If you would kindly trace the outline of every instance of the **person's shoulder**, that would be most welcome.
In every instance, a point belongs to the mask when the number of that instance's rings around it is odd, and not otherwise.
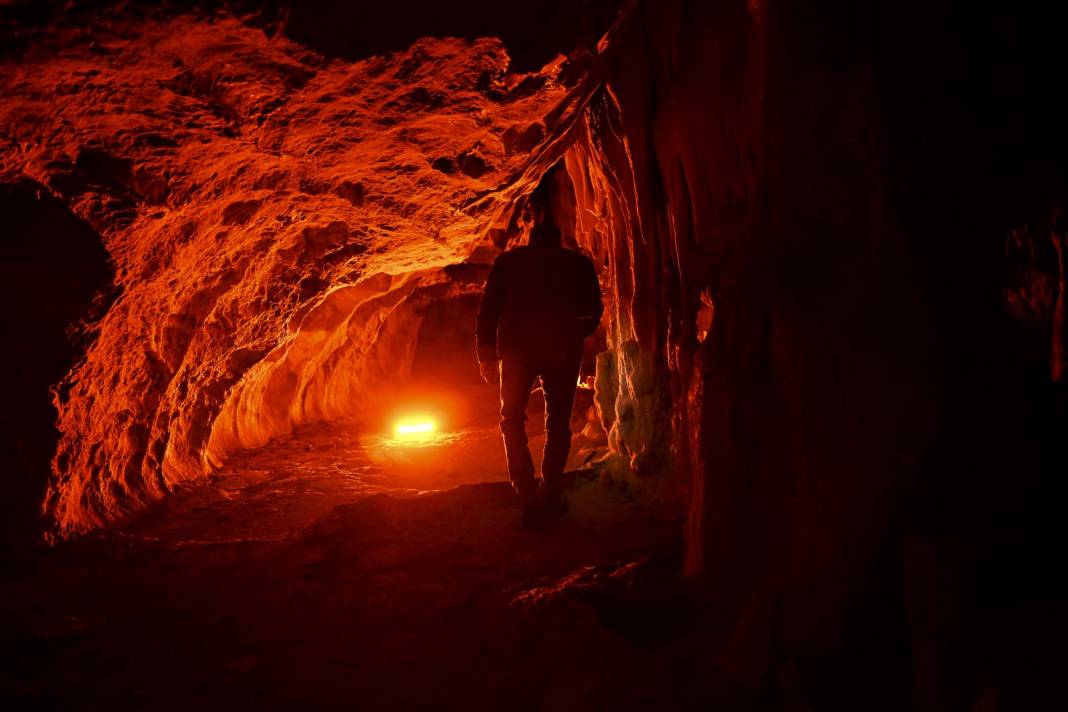
[[[527,245],[521,245],[513,247],[502,253],[496,258],[496,262],[504,264],[512,262],[521,261],[529,257],[531,251],[531,247]]]
[[[498,254],[494,260],[494,265],[504,265],[517,259],[522,259],[522,250],[526,249],[524,245],[518,247],[514,247]]]
[[[585,254],[577,250],[569,249],[564,250],[568,253],[567,258],[568,259],[577,265],[584,267],[594,268],[594,264],[591,258]]]

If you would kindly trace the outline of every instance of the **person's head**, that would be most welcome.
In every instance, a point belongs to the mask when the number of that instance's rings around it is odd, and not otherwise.
[[[544,221],[535,225],[531,232],[529,245],[534,246],[561,246],[561,235],[559,229],[550,222]]]
[[[537,224],[545,221],[549,216],[551,212],[549,191],[545,184],[541,184],[527,196],[523,211],[523,218],[529,224]]]

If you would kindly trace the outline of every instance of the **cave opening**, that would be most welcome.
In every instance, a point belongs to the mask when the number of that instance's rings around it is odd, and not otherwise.
[[[617,301],[609,273],[607,235],[621,212],[616,196],[591,185],[585,156],[565,142],[555,163],[526,177],[526,190],[501,207],[497,221],[509,241],[476,246],[467,260],[413,273],[372,276],[353,286],[328,291],[318,303],[295,316],[292,339],[248,370],[232,389],[213,424],[205,456],[222,487],[230,473],[239,472],[250,459],[263,463],[278,452],[278,467],[297,466],[283,458],[314,441],[352,449],[348,457],[371,462],[372,492],[423,493],[450,486],[500,482],[504,463],[498,428],[500,402],[495,386],[482,382],[474,355],[473,334],[482,285],[494,254],[527,241],[531,225],[524,221],[524,208],[534,187],[549,196],[549,218],[561,228],[563,245],[595,258],[609,314],[585,344],[572,418],[575,435],[566,469],[623,478],[629,475],[629,454],[616,424],[616,392],[630,382],[614,368],[612,346],[619,339],[612,307]],[[535,466],[540,466],[544,436],[544,399],[536,382],[528,410],[530,437]],[[338,474],[349,478],[348,495],[364,496],[358,471]],[[329,471],[300,453],[300,467],[319,474]],[[584,195],[575,190],[575,178],[588,182]],[[631,427],[628,443],[641,438]],[[342,495],[323,506],[349,501]],[[242,454],[260,447],[266,452]]]

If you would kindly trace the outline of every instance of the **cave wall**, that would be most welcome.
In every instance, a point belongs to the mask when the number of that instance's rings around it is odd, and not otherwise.
[[[976,699],[1002,649],[980,631],[1038,581],[1053,538],[1047,496],[1056,490],[1064,423],[1044,360],[1001,306],[1004,235],[1015,219],[1050,209],[1064,145],[1040,110],[1034,113],[1044,133],[1021,142],[1021,120],[992,96],[989,79],[1005,69],[1033,88],[1039,83],[1028,73],[1052,68],[1018,61],[1019,44],[992,40],[1005,29],[989,14],[945,3],[935,7],[845,1],[818,3],[639,3],[613,40],[601,103],[591,102],[586,133],[567,160],[585,216],[595,215],[585,241],[608,267],[613,285],[616,359],[624,342],[652,363],[657,402],[668,394],[672,460],[690,482],[686,570],[711,583],[710,602],[736,624],[717,657],[717,665],[747,686],[811,685],[802,695],[819,707],[959,709]],[[992,521],[1011,523],[1012,533],[993,534]],[[1042,524],[1028,523],[1028,512],[1044,512]],[[651,444],[664,418],[641,438]]]
[[[422,393],[444,389],[460,368],[459,359],[472,370],[470,340],[478,297],[489,266],[470,264],[397,276],[378,275],[354,286],[334,289],[301,319],[299,331],[250,368],[227,394],[225,403],[214,420],[204,454],[210,465],[221,467],[230,453],[266,444],[273,438],[289,436],[295,427],[308,423],[348,420],[374,431],[380,428],[383,415],[412,384],[423,383]],[[453,332],[447,352],[438,351],[432,366],[416,356],[420,350],[442,346],[441,341],[421,338],[436,309],[456,309],[465,305],[467,320],[451,319],[444,323],[461,330],[462,348]]]
[[[3,59],[0,119],[4,128],[0,175],[5,181],[33,180],[95,231],[114,264],[118,298],[95,323],[96,339],[58,388],[58,440],[44,508],[47,534],[60,539],[109,523],[210,472],[235,447],[259,444],[313,419],[358,415],[370,391],[409,368],[423,309],[435,300],[458,298],[477,292],[479,269],[444,270],[476,252],[496,218],[500,188],[514,183],[547,133],[543,121],[569,91],[558,80],[560,60],[533,74],[511,74],[507,50],[496,39],[423,39],[401,52],[350,62],[316,54],[269,29],[243,23],[223,10],[208,12],[133,3],[95,7],[89,23],[79,7],[22,31]]]

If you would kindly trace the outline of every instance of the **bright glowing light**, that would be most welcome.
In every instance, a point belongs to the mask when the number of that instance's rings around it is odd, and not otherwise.
[[[396,428],[397,434],[407,434],[431,432],[435,429],[434,424],[429,422],[421,422],[423,423],[402,424],[398,424]]]
[[[394,427],[394,434],[397,439],[414,440],[425,439],[433,436],[437,429],[437,424],[433,419],[427,418],[409,418],[398,421]]]

